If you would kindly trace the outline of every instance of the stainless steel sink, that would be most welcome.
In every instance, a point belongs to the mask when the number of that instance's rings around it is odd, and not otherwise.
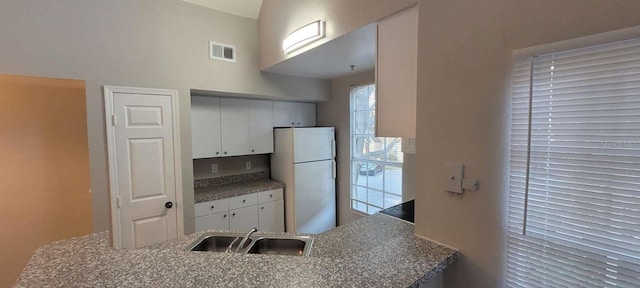
[[[247,241],[238,252],[244,254],[248,253],[253,254],[285,255],[296,256],[309,256],[312,246],[313,238],[309,236],[268,235],[255,235],[248,238]],[[245,234],[235,233],[211,232],[204,234],[190,245],[186,250],[191,251],[234,252]],[[233,243],[233,249],[228,249],[231,243]]]
[[[217,233],[207,233],[202,236],[188,247],[187,250],[192,251],[206,251],[221,252],[225,252],[231,243],[235,241],[233,248],[234,251],[235,249],[244,235],[243,234],[227,233]],[[248,239],[241,251],[245,251],[252,241],[252,239]]]
[[[261,237],[255,240],[246,253],[255,254],[286,255],[295,256],[307,256],[310,254],[312,243],[312,238],[307,236],[278,236],[276,237]]]

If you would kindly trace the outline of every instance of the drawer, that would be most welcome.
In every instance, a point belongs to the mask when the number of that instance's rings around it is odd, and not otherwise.
[[[195,217],[203,216],[206,215],[219,212],[226,211],[229,209],[229,203],[228,199],[221,199],[219,200],[196,203],[194,211]]]
[[[261,203],[277,200],[282,199],[283,197],[283,189],[281,188],[277,188],[279,189],[274,189],[266,191],[260,192],[258,194],[258,202]]]
[[[257,205],[257,194],[255,193],[250,193],[252,194],[249,194],[228,198],[229,204],[228,210],[254,205]]]

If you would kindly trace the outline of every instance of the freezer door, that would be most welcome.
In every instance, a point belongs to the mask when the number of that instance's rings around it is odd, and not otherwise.
[[[326,128],[324,127],[318,128],[293,128],[294,140],[294,163],[334,159],[334,144],[334,128],[330,127]]]
[[[333,160],[294,164],[295,174],[295,204],[294,208],[295,218],[295,231],[288,231],[299,233],[321,233],[336,227],[336,206],[335,183],[333,175]]]

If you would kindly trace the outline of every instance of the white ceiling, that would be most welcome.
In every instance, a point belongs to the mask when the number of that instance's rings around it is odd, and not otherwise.
[[[325,79],[332,79],[373,69],[375,65],[376,49],[376,23],[373,23],[326,43],[267,68],[265,71],[295,76]],[[350,65],[355,65],[354,70],[351,70]]]
[[[206,7],[232,14],[245,17],[251,18],[257,20],[258,16],[263,0],[182,0],[182,1],[197,5]]]

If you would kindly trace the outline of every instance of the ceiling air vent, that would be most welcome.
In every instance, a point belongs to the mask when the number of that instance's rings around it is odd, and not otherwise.
[[[215,60],[221,60],[231,62],[236,62],[236,50],[235,46],[211,41],[210,40],[209,45],[210,59]]]

